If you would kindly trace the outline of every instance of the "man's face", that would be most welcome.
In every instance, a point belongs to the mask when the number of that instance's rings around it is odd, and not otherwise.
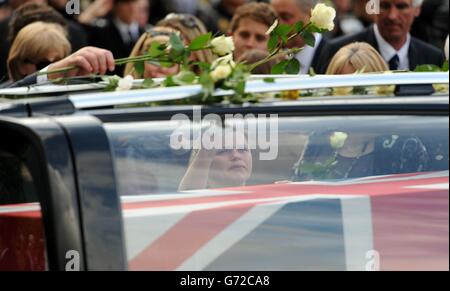
[[[376,16],[376,22],[380,30],[381,35],[389,42],[405,40],[411,28],[415,18],[419,16],[421,11],[420,7],[413,7],[412,2],[414,0],[381,0],[380,5],[380,14]]]
[[[268,26],[262,23],[253,20],[249,18],[243,18],[239,23],[238,27],[232,34],[233,39],[235,44],[235,60],[239,59],[245,52],[250,50],[255,49],[267,51],[267,45],[269,37],[266,33],[269,28]]]
[[[285,24],[292,25],[300,21],[307,24],[310,20],[310,10],[306,11],[306,9],[301,9],[297,4],[295,0],[271,0],[271,5],[279,15],[281,24]],[[289,48],[298,47],[303,47],[304,43],[303,38],[297,37],[287,44]]]
[[[137,15],[139,7],[138,5],[138,1],[134,0],[129,0],[131,1],[121,2],[117,3],[114,7],[114,12],[117,17],[123,22],[127,24],[130,24],[136,21],[137,21]]]
[[[305,11],[297,5],[295,0],[272,0],[271,3],[272,7],[277,11],[280,17],[280,22],[283,24],[287,24],[292,25],[300,21],[305,23],[309,22],[310,18],[310,11]]]

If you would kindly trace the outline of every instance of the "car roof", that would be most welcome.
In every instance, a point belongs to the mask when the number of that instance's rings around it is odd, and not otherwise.
[[[321,97],[305,97],[295,101],[284,101],[275,99],[257,104],[250,104],[243,106],[253,108],[270,107],[274,109],[282,107],[331,106],[343,105],[348,106],[385,105],[417,105],[426,104],[449,105],[449,93],[433,95],[433,89],[432,84],[444,84],[448,86],[449,80],[449,72],[444,73],[408,73],[348,75],[332,76],[320,75],[312,77],[308,76],[253,76],[251,80],[247,82],[246,93],[256,93],[283,92],[288,91],[346,87],[383,86],[397,85],[396,98],[389,96],[362,95],[337,97],[328,95]],[[58,95],[58,97],[23,99],[14,101],[0,102],[0,115],[3,109],[20,104],[37,104],[41,107],[49,107],[45,112],[51,114],[53,109],[60,111],[54,114],[64,114],[79,110],[95,110],[106,107],[110,108],[152,102],[159,102],[179,100],[185,99],[202,93],[202,87],[198,85],[135,90],[123,92],[99,92],[103,84],[94,84],[63,86],[49,86],[0,90],[0,96],[16,97]],[[213,95],[219,96],[233,95],[234,91],[218,89]],[[66,110],[61,111],[61,104],[65,104]],[[219,103],[217,107],[231,107]],[[155,112],[162,109],[154,109]]]

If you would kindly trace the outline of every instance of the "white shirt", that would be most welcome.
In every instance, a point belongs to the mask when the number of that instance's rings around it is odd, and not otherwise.
[[[119,19],[115,17],[114,22],[114,23],[118,29],[124,42],[125,43],[129,43],[133,41],[138,39],[140,36],[139,30],[139,26],[137,22],[133,22],[133,23],[129,25],[123,22]],[[134,39],[130,39],[130,32],[133,38]]]
[[[310,69],[317,50],[322,40],[323,36],[321,34],[315,33],[317,34],[314,34],[316,40],[315,47],[311,47],[307,45],[305,45],[304,49],[295,56],[297,60],[299,60],[301,64],[300,74],[309,74]]]
[[[389,63],[392,58],[396,55],[398,55],[400,61],[398,70],[409,70],[410,68],[409,54],[409,50],[411,42],[411,35],[408,33],[407,40],[401,49],[397,51],[397,50],[390,45],[382,36],[377,25],[375,23],[374,28],[375,36],[379,47],[380,53],[385,61]]]

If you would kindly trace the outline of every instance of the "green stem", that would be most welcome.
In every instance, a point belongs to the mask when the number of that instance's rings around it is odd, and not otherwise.
[[[283,43],[279,43],[275,50],[274,51],[270,53],[270,55],[263,59],[249,66],[249,68],[250,72],[251,72],[258,67],[270,61],[276,57],[283,47]],[[312,24],[310,23],[309,23],[303,27],[301,31],[292,35],[288,38],[286,43],[298,36],[303,34],[303,32]],[[287,51],[286,53],[289,54],[296,52],[299,49],[295,48]]]

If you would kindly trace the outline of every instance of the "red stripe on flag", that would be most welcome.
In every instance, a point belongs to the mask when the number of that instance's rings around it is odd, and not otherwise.
[[[202,247],[253,207],[253,204],[249,204],[232,207],[222,208],[210,210],[194,212],[188,215],[153,243],[129,263],[129,270],[164,271],[175,270],[184,262],[198,251]]]

